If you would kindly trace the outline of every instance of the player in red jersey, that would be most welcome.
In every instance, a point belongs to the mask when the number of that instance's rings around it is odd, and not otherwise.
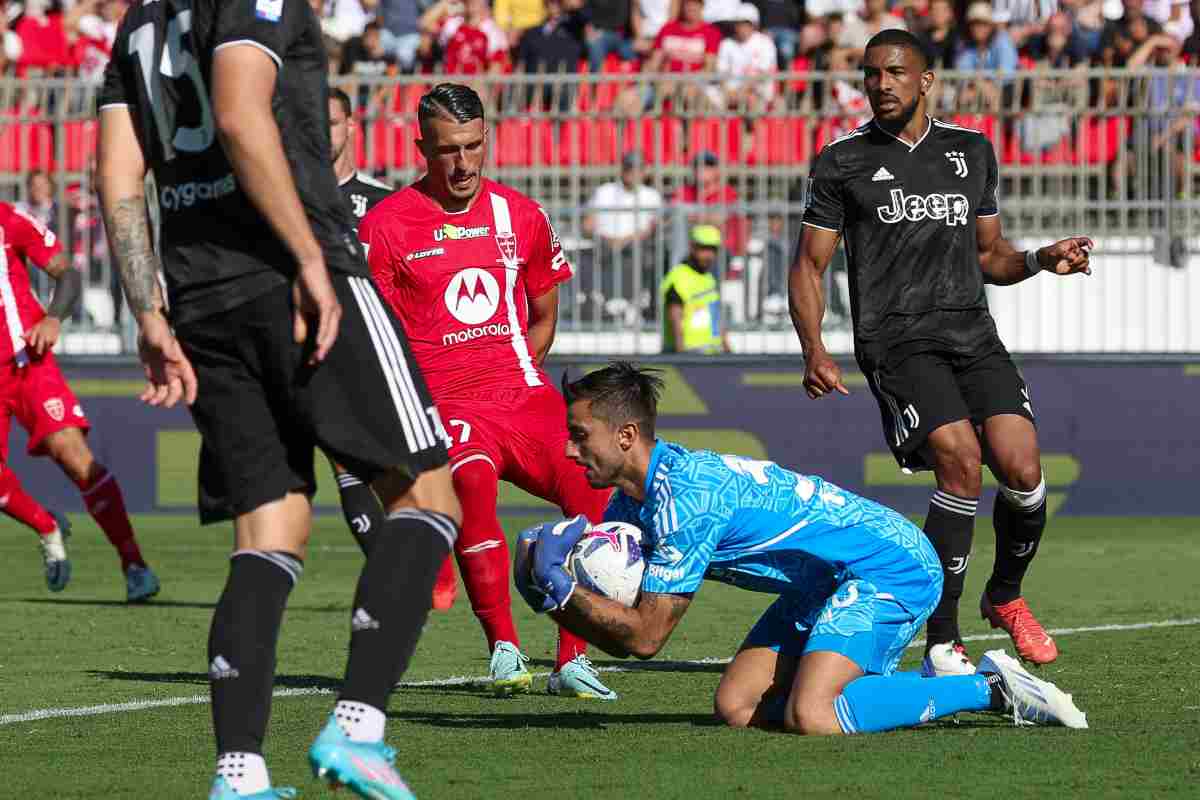
[[[0,510],[39,533],[49,590],[62,591],[70,579],[70,567],[62,537],[67,531],[65,518],[57,518],[26,494],[7,462],[9,424],[14,415],[29,434],[29,454],[49,456],[79,488],[89,512],[117,550],[125,577],[128,602],[143,602],[159,592],[159,581],[141,557],[116,479],[94,457],[84,437],[90,426],[81,406],[59,370],[52,350],[59,337],[61,321],[77,303],[82,289],[80,273],[70,267],[56,236],[36,218],[0,201],[0,242],[4,249],[0,262],[0,308],[4,312],[0,338]],[[57,280],[49,310],[44,309],[32,293],[26,264],[29,260]]]
[[[472,607],[483,628],[492,654],[491,680],[497,695],[529,690],[531,681],[511,613],[508,546],[495,509],[500,478],[560,506],[566,515],[582,514],[599,523],[610,493],[589,487],[582,469],[565,458],[565,402],[541,367],[556,332],[558,285],[573,274],[546,212],[534,201],[481,175],[488,141],[481,99],[471,88],[457,84],[439,84],[420,100],[420,147],[429,165],[425,177],[380,202],[363,220],[359,230],[376,283],[402,324],[449,434],[453,480],[465,517],[455,552]],[[585,654],[586,642],[560,628],[556,667],[547,687],[551,694],[615,699],[617,695],[601,683]]]

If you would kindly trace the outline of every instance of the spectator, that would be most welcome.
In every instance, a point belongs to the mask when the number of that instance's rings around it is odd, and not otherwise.
[[[723,24],[733,22],[739,14],[740,0],[704,0],[703,20],[715,24],[721,29],[723,34],[729,31]]]
[[[15,204],[18,210],[36,219],[57,235],[58,231],[58,218],[57,207],[54,197],[54,182],[50,175],[44,170],[39,169],[29,172],[26,181],[26,199]]]
[[[1105,22],[1103,14],[1103,0],[1059,0],[1060,9],[1072,21],[1072,31],[1068,47],[1074,63],[1088,62],[1095,58],[1100,46],[1102,32]]]
[[[491,15],[487,0],[440,0],[426,11],[421,20],[422,38],[419,53],[423,60],[432,60],[435,41],[442,54],[442,71],[448,75],[469,75],[497,74],[502,71],[507,58],[508,45],[506,36]]]
[[[679,19],[663,26],[654,42],[651,55],[643,65],[642,72],[648,76],[663,75],[678,75],[713,71],[721,38],[720,32],[714,25],[703,21],[704,0],[683,0]],[[685,106],[695,106],[701,96],[701,85],[695,82],[685,83],[680,86],[678,82],[661,79],[643,91],[634,88],[622,95],[621,106],[629,116],[634,116],[653,107],[656,101],[665,101],[677,94]]]
[[[575,74],[586,51],[585,40],[586,16],[578,10],[567,12],[564,8],[564,0],[545,0],[546,19],[543,23],[525,32],[520,41],[517,52],[517,60],[527,74]],[[557,107],[564,112],[570,110],[574,95],[574,85],[548,83],[542,86],[540,104],[545,108]],[[526,103],[532,103],[536,87],[530,85]]]
[[[992,0],[992,8],[995,20],[1006,24],[1006,32],[1016,48],[1021,49],[1030,38],[1043,33],[1050,18],[1059,12],[1059,0]]]
[[[977,72],[1007,76],[1013,74],[1018,66],[1018,55],[1002,24],[995,22],[991,6],[988,2],[974,2],[967,10],[967,37],[955,63],[956,70]],[[974,109],[980,106],[987,110],[995,110],[1010,99],[1012,84],[985,79],[968,81],[959,97],[960,106],[966,109]]]
[[[685,250],[687,232],[697,224],[717,225],[723,232],[724,251],[731,255],[744,255],[748,237],[748,218],[735,212],[741,202],[737,190],[727,182],[722,174],[718,157],[710,151],[702,151],[694,157],[694,176],[670,197],[670,205],[677,214],[676,235],[672,252],[677,254]]]
[[[1181,44],[1192,32],[1193,23],[1189,10],[1189,0],[1146,0],[1144,8],[1146,16],[1154,20],[1160,24],[1164,32],[1173,36]]]
[[[663,307],[663,351],[669,353],[717,353],[730,351],[727,332],[723,323],[719,285],[713,273],[722,241],[720,229],[712,225],[700,224],[691,228],[689,255],[667,273],[660,288]]]
[[[396,60],[399,70],[405,73],[411,73],[416,67],[417,54],[421,39],[420,16],[430,0],[378,0],[378,12],[381,16],[383,25],[381,36],[384,47]]]
[[[876,33],[886,29],[906,29],[905,21],[887,12],[887,0],[864,0],[862,11],[845,15],[843,29],[837,43],[838,47],[846,51],[845,62],[848,67],[856,68],[861,61],[867,43]]]
[[[79,76],[87,83],[99,83],[110,56],[117,28],[127,8],[125,0],[81,0],[76,7],[90,11],[81,15],[73,30],[68,30],[68,39],[73,38],[73,62],[77,64]]]
[[[644,183],[643,158],[638,152],[632,151],[623,156],[620,180],[604,183],[597,187],[589,202],[589,210],[583,221],[583,231],[610,252],[618,252],[630,246],[649,242],[658,224],[663,202],[661,194],[654,188]]]
[[[368,109],[375,107],[374,98],[381,98],[389,89],[380,79],[388,76],[395,75],[398,69],[395,59],[383,46],[380,22],[372,20],[364,28],[362,34],[347,41],[342,49],[340,73],[355,78],[353,84],[343,86],[344,90],[354,98],[357,108]]]
[[[648,56],[654,48],[654,43],[662,28],[669,22],[678,18],[683,0],[637,0],[637,9],[633,17],[634,25],[634,47],[636,52],[644,57]]]
[[[1031,36],[1026,43],[1025,50],[1029,58],[1035,62],[1040,69],[1065,69],[1073,66],[1081,60],[1079,56],[1080,48],[1073,47],[1075,34],[1072,21],[1066,13],[1060,12],[1050,17],[1043,32]]]
[[[547,17],[547,10],[545,0],[493,0],[492,16],[506,36],[509,47],[516,49],[524,32],[541,24]]]
[[[332,0],[332,13],[323,17],[321,10],[314,9],[322,21],[323,32],[342,42],[347,42],[363,34],[368,23],[377,18],[379,0]]]
[[[636,56],[633,39],[634,0],[590,0],[585,5],[585,10],[590,22],[587,38],[589,66],[592,73],[601,73],[608,54],[615,53],[623,60],[632,61]]]
[[[89,161],[84,181],[68,186],[66,194],[66,204],[68,211],[68,227],[73,268],[82,274],[84,286],[103,285],[107,279],[113,311],[113,327],[120,326],[123,296],[119,273],[110,263],[109,250],[94,179],[96,163],[94,155]],[[83,310],[82,302],[77,308],[72,318],[77,323],[83,320]]]
[[[715,106],[751,114],[762,112],[775,96],[776,84],[774,77],[777,67],[777,51],[771,38],[758,30],[759,12],[755,6],[747,2],[741,4],[735,14],[733,37],[722,40],[717,55],[717,71],[724,79],[720,85],[710,87],[710,99]]]
[[[1145,152],[1146,143],[1152,159],[1158,161],[1149,168],[1149,194],[1152,199],[1163,199],[1168,189],[1162,179],[1169,171],[1174,177],[1174,185],[1169,188],[1177,196],[1182,196],[1186,190],[1188,167],[1195,143],[1195,134],[1200,131],[1197,121],[1200,113],[1200,83],[1194,69],[1190,69],[1180,60],[1181,42],[1172,35],[1162,32],[1148,37],[1129,58],[1127,65],[1131,69],[1149,66],[1170,72],[1156,74],[1147,80],[1147,115],[1135,121],[1133,143],[1138,152]],[[1139,159],[1128,159],[1131,172]],[[1193,136],[1186,135],[1190,127]]]
[[[803,0],[753,0],[759,12],[761,28],[770,36],[776,47],[779,70],[790,71],[792,63],[798,54],[798,41],[804,5]]]
[[[23,15],[13,24],[13,30],[21,40],[21,52],[17,62],[17,77],[62,74],[72,65],[63,13],[50,11],[51,3],[47,0],[26,0]]]
[[[960,44],[960,34],[952,0],[931,0],[929,7],[928,24],[919,37],[930,59],[930,68],[936,71],[954,69]]]
[[[1144,12],[1144,0],[1123,0],[1124,13],[1121,18],[1106,23],[1102,32],[1099,51],[1101,64],[1108,67],[1124,67],[1138,46],[1152,36],[1162,32],[1161,24],[1147,17]]]
[[[581,289],[589,294],[606,316],[635,324],[642,315],[653,313],[652,291],[654,286],[657,261],[654,235],[659,223],[663,202],[661,193],[644,183],[643,159],[638,152],[629,152],[623,157],[620,179],[600,185],[591,197],[582,224],[583,232],[594,241],[589,257],[582,259]]]

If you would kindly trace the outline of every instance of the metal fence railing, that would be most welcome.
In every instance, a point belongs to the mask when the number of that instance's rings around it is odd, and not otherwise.
[[[727,241],[719,267],[734,351],[758,355],[799,349],[786,314],[785,279],[805,200],[805,177],[820,146],[870,118],[859,74],[791,73],[761,79],[768,88],[752,106],[727,106],[717,75],[676,76],[665,82],[636,74],[512,75],[473,79],[488,105],[490,140],[487,174],[534,197],[549,211],[577,269],[576,279],[563,289],[558,352],[658,352],[661,320],[657,286],[664,272],[686,252],[687,229],[699,219],[721,225]],[[1097,239],[1095,276],[1085,281],[1037,280],[992,294],[992,308],[1012,349],[1052,352],[1200,352],[1200,324],[1188,313],[1200,296],[1192,267],[1200,242],[1200,144],[1197,140],[1200,71],[1182,68],[1132,71],[1090,70],[939,74],[930,96],[932,111],[942,119],[982,131],[994,144],[1001,172],[1001,207],[1007,236],[1035,242],[1081,233]],[[44,170],[54,179],[54,206],[47,210],[87,279],[88,299],[71,328],[73,350],[130,353],[130,321],[123,318],[95,209],[89,166],[95,146],[94,87],[67,80],[0,81],[0,198],[26,201],[31,170]],[[424,169],[416,144],[416,105],[434,76],[339,81],[357,102],[359,167],[400,186]],[[850,348],[846,276],[840,255],[829,274],[827,346],[845,352]],[[618,191],[625,156],[638,154],[640,192]]]

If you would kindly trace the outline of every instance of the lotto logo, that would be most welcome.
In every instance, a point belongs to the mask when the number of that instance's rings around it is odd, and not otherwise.
[[[895,224],[903,220],[918,222],[926,219],[937,220],[944,220],[948,226],[967,225],[970,203],[965,195],[936,193],[927,195],[907,195],[900,187],[890,190],[891,205],[877,207],[878,219],[887,224]]]

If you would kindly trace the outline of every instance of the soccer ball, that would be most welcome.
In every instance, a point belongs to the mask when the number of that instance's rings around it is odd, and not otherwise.
[[[567,569],[584,588],[632,608],[638,597],[645,565],[641,548],[641,531],[634,525],[622,522],[607,522],[595,526],[576,544],[566,565]]]

